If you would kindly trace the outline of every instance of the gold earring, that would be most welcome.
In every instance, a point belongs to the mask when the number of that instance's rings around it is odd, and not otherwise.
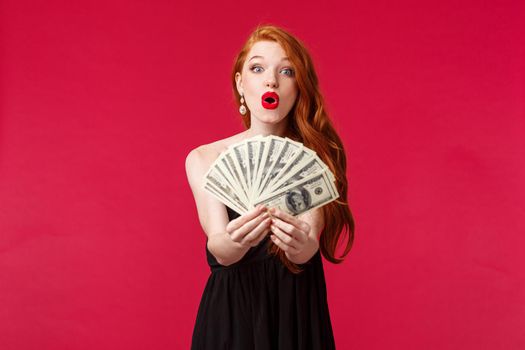
[[[241,106],[239,107],[239,111],[242,116],[246,115],[247,111],[246,105],[245,107],[244,105],[244,101],[243,94],[241,94],[241,98],[240,100]]]

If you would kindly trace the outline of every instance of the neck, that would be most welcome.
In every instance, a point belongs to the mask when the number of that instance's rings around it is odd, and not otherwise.
[[[252,136],[260,135],[264,136],[273,135],[283,137],[286,135],[288,125],[287,121],[288,119],[287,117],[282,120],[277,124],[267,123],[262,122],[257,118],[251,117],[251,123],[250,127],[246,132],[247,137],[254,137]]]

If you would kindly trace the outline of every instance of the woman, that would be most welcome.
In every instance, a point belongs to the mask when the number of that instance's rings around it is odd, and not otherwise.
[[[187,177],[195,199],[199,220],[207,236],[206,253],[211,272],[200,303],[192,340],[192,349],[226,349],[231,350],[268,349],[334,349],[335,345],[326,296],[326,289],[321,254],[332,263],[340,263],[352,248],[354,234],[354,222],[347,203],[346,158],[342,143],[327,115],[310,55],[301,42],[287,31],[272,25],[260,26],[252,33],[236,58],[232,73],[233,89],[246,130],[236,135],[201,146],[191,151],[186,160]],[[202,189],[204,175],[219,154],[233,144],[256,135],[275,135],[292,139],[315,151],[335,176],[339,199],[295,217],[279,210],[256,207],[241,216]],[[346,246],[341,258],[335,258],[335,249],[343,231],[347,236]],[[268,91],[277,93],[277,104],[269,105],[260,99]]]

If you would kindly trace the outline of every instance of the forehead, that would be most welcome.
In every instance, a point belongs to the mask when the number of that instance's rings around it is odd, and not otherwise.
[[[259,59],[268,60],[274,60],[279,61],[285,57],[286,57],[286,53],[282,47],[278,42],[270,41],[258,41],[253,45],[248,53],[246,61],[248,62],[253,56],[260,56]]]

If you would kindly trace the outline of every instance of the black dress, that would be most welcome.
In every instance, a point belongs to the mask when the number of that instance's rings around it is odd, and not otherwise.
[[[282,263],[278,257],[267,254],[267,246],[270,242],[268,234],[259,245],[251,248],[238,262],[228,266],[220,265],[206,247],[207,260],[211,270],[199,307],[193,332],[191,350],[326,350],[335,349],[335,345],[327,301],[325,279],[321,255],[319,250],[307,263],[300,265],[303,269],[298,275],[291,273]],[[229,221],[241,215],[227,207]]]

